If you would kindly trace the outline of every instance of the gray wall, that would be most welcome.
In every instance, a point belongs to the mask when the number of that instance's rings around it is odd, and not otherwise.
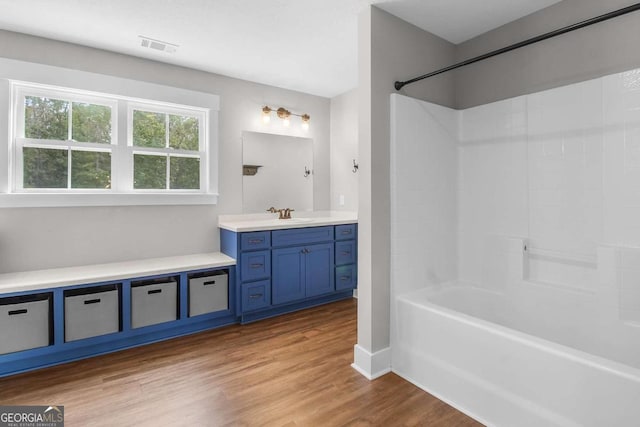
[[[358,163],[358,97],[357,90],[355,89],[331,99],[330,157],[331,161],[331,210],[358,211],[358,174],[352,172],[354,158]],[[344,196],[344,205],[340,205],[340,196]]]
[[[637,44],[640,39],[640,11],[638,11],[523,48],[460,69],[455,72],[456,108],[461,109],[548,89],[640,67],[640,51]],[[624,0],[566,0],[556,4],[458,45],[456,49],[456,60],[461,61],[549,31],[631,5],[636,1]],[[419,75],[430,70],[422,70]]]
[[[283,106],[293,111],[311,114],[311,128],[303,135],[293,121],[289,134],[314,138],[314,196],[316,209],[328,209],[330,205],[329,133],[330,105],[329,99],[239,80],[213,74],[109,52],[0,30],[0,57],[35,62],[217,94],[221,96],[219,120],[219,204],[214,206],[144,206],[45,208],[0,208],[0,273],[67,266],[186,254],[219,250],[217,219],[219,214],[242,212],[242,163],[241,132],[245,130],[269,132],[261,123],[260,110],[263,105]]]
[[[389,162],[390,114],[390,94],[394,92],[393,84],[395,80],[408,78],[423,72],[450,64],[454,59],[454,45],[372,6],[361,14],[359,21],[359,81],[358,100],[359,122],[359,186],[358,307],[358,345],[372,354],[389,347],[390,218],[390,166]],[[454,104],[453,75],[445,75],[406,89],[404,93],[411,96],[450,106]]]

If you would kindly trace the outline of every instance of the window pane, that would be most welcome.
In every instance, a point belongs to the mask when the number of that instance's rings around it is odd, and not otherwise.
[[[71,184],[72,188],[81,188],[104,189],[111,188],[111,153],[106,152],[82,151],[72,150],[71,179]]]
[[[166,189],[166,164],[167,158],[163,156],[134,154],[134,189]]]
[[[36,139],[68,140],[68,117],[69,103],[66,101],[48,98],[28,96],[25,99],[25,137]]]
[[[200,158],[178,157],[170,157],[170,189],[200,189]]]
[[[198,121],[195,117],[190,117],[174,115],[169,115],[169,146],[172,148],[186,150],[199,151],[199,134]]]
[[[133,145],[137,146],[145,147],[166,148],[166,128],[165,119],[166,115],[162,113],[157,113],[134,110],[133,115]]]
[[[68,164],[68,154],[67,150],[25,147],[23,149],[23,188],[67,188]]]
[[[72,110],[72,139],[79,142],[107,143],[111,143],[111,108],[107,106],[74,102]]]

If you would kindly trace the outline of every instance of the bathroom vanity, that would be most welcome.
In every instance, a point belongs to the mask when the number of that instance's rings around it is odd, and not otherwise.
[[[221,251],[236,260],[236,312],[242,323],[248,322],[329,302],[352,297],[357,281],[357,219],[355,214],[332,212],[303,218],[281,219],[260,214],[221,216],[219,220]]]

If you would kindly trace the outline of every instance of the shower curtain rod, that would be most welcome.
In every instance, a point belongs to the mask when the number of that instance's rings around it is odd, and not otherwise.
[[[399,91],[406,85],[425,79],[474,63],[526,46],[557,36],[604,21],[635,11],[640,9],[640,3],[636,3],[630,6],[614,11],[567,26],[508,46],[446,67],[414,78],[406,81],[396,81],[394,84],[395,89]]]

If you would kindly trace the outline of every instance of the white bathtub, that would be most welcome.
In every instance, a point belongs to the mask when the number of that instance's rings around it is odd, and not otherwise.
[[[396,319],[392,343],[392,370],[427,391],[485,424],[502,426],[640,426],[640,329],[637,325],[612,320],[611,310],[590,305],[592,295],[566,297],[532,283],[516,296],[491,292],[469,286],[450,284],[439,288],[429,288],[396,297],[394,310]]]

